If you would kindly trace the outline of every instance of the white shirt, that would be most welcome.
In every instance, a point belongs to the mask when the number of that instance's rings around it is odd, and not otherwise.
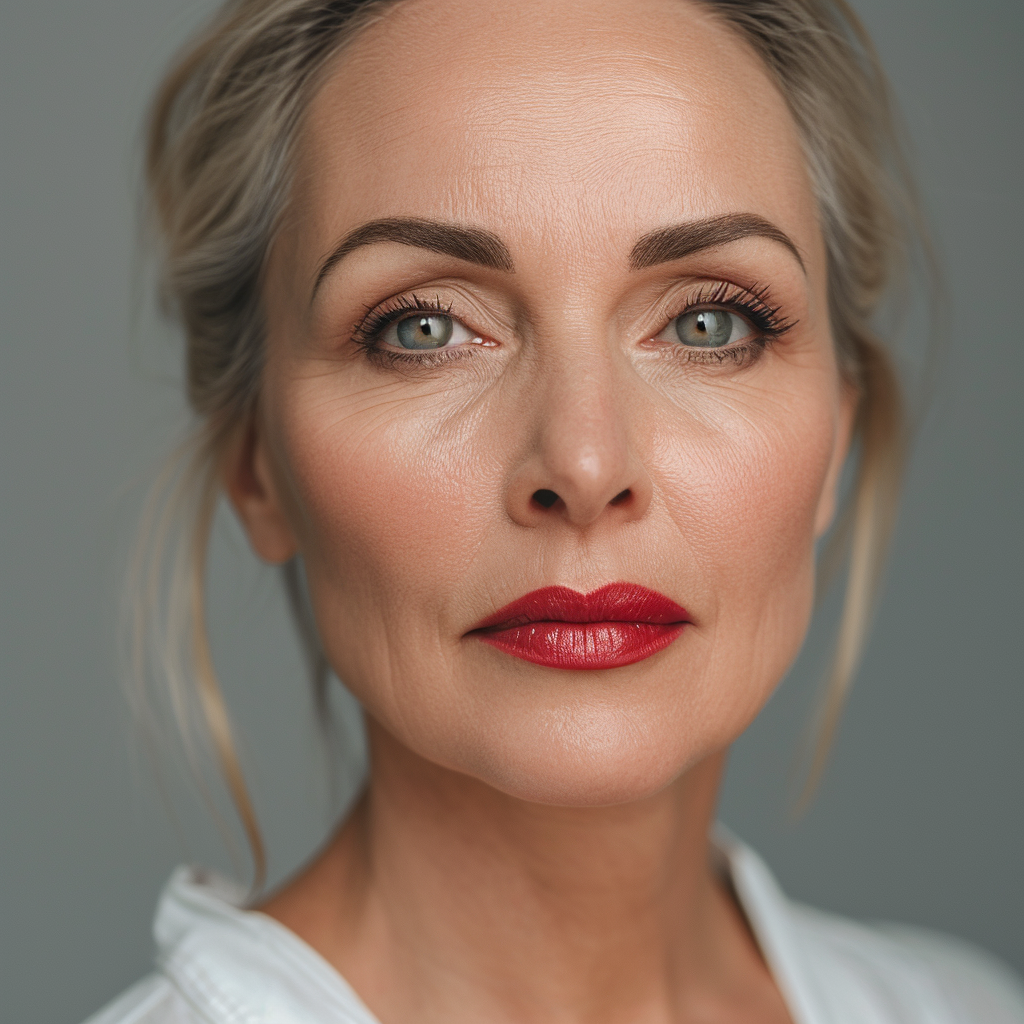
[[[795,1024],[1024,1024],[1024,987],[1008,969],[970,945],[926,930],[894,926],[870,927],[788,901],[757,854],[722,833],[715,842],[748,921]],[[222,878],[179,867],[164,890],[154,924],[158,969],[85,1024],[380,1024],[339,973],[292,932],[262,913],[240,909],[245,893]]]

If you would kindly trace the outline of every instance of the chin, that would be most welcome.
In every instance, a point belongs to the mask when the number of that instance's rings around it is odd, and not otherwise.
[[[686,728],[671,729],[669,715],[656,722],[644,722],[620,709],[606,707],[547,713],[537,719],[510,724],[475,752],[471,762],[460,769],[505,794],[527,802],[570,807],[599,807],[642,801],[655,795],[693,766],[722,747],[706,735],[687,734]]]

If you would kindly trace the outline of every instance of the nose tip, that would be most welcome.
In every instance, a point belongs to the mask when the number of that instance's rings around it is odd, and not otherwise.
[[[510,483],[507,496],[511,517],[521,525],[538,526],[559,521],[581,529],[589,527],[603,517],[623,522],[641,517],[649,505],[652,489],[649,476],[631,452],[609,450],[600,457],[593,456],[558,466],[542,456],[531,458]]]
[[[506,483],[507,508],[514,521],[527,526],[561,523],[583,530],[602,518],[622,522],[643,515],[650,503],[653,488],[643,460],[636,412],[643,404],[633,391],[627,369],[615,354],[595,342],[582,352],[580,347],[551,348],[532,378],[532,386],[520,393],[523,403],[516,418],[523,429],[521,449]]]

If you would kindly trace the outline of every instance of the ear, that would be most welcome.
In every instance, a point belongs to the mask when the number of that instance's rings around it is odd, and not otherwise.
[[[248,535],[252,548],[265,561],[276,564],[284,563],[296,554],[299,546],[285,514],[271,470],[270,455],[258,415],[254,412],[239,430],[226,449],[222,463],[222,478],[226,493]]]
[[[843,382],[840,394],[837,429],[835,433],[833,451],[820,497],[815,519],[815,539],[819,538],[828,530],[834,518],[838,501],[838,490],[841,474],[850,447],[860,399],[860,392],[855,386]]]

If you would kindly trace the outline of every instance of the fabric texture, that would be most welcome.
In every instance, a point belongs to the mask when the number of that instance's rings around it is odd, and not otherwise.
[[[795,1024],[1024,1024],[1024,985],[995,959],[968,944],[927,930],[891,925],[867,926],[788,901],[760,857],[722,830],[716,837],[716,850]],[[161,896],[154,926],[158,969],[85,1024],[380,1024],[344,979],[310,947],[268,915],[241,909],[245,892],[226,880],[194,869],[178,868]]]

